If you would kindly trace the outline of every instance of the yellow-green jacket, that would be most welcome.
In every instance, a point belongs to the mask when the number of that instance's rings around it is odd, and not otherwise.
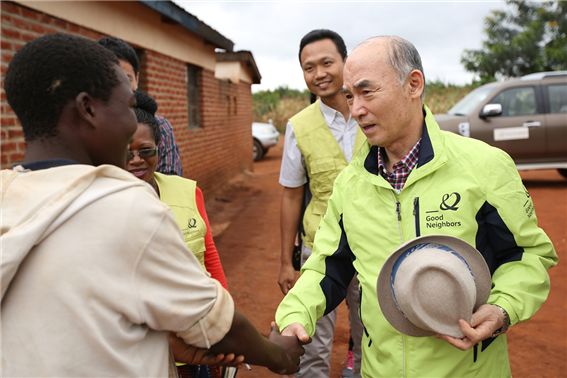
[[[324,119],[320,107],[320,100],[317,101],[290,119],[299,148],[305,160],[310,191],[312,196],[303,216],[303,227],[304,233],[301,238],[307,247],[313,248],[313,240],[321,219],[327,208],[327,202],[332,192],[333,184],[337,176],[348,164],[344,154]],[[366,139],[363,133],[358,128],[353,151],[353,155],[360,148]]]
[[[377,277],[386,258],[404,242],[420,235],[441,234],[456,236],[475,246],[483,255],[490,269],[493,287],[488,302],[501,306],[508,312],[512,325],[529,319],[539,309],[549,293],[550,284],[547,270],[557,263],[557,255],[547,235],[539,228],[531,199],[523,185],[513,162],[507,154],[482,142],[441,131],[427,107],[418,163],[399,195],[378,172],[377,147],[365,143],[348,167],[344,169],[335,182],[332,195],[316,236],[313,253],[302,269],[301,277],[279,306],[275,318],[281,329],[294,322],[302,323],[309,334],[313,335],[316,320],[328,313],[342,301],[353,274],[357,271],[361,290],[360,314],[365,330],[362,342],[362,376],[367,378],[388,377],[511,377],[505,335],[486,340],[467,351],[461,351],[442,340],[431,337],[416,338],[402,335],[385,320],[378,303],[376,291]]]

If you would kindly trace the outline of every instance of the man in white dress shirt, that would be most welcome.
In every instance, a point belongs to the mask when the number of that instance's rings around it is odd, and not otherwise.
[[[296,274],[292,262],[293,248],[300,239],[301,247],[301,266],[311,254],[316,229],[322,216],[326,212],[327,201],[331,194],[334,180],[341,170],[348,165],[365,138],[359,130],[356,120],[351,117],[345,97],[341,93],[343,82],[343,68],[346,55],[346,47],[342,38],[333,31],[321,29],[312,31],[303,37],[300,44],[299,58],[305,81],[310,91],[320,98],[316,102],[291,118],[286,127],[284,150],[279,182],[284,186],[281,207],[281,268],[278,282],[284,295],[292,288],[296,280]],[[312,343],[305,346],[306,354],[301,358],[299,377],[319,378],[330,377],[330,360],[336,317],[336,308],[318,321]],[[360,344],[363,328],[358,315],[358,281],[355,274],[349,286],[344,288],[349,311],[351,333],[354,343],[354,376],[360,376]]]

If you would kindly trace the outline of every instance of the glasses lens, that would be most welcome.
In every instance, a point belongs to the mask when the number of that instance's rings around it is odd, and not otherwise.
[[[128,151],[128,161],[134,158],[135,155],[134,152],[130,151]]]
[[[139,158],[145,159],[153,157],[157,154],[157,149],[143,149],[139,151],[138,154],[141,157]]]

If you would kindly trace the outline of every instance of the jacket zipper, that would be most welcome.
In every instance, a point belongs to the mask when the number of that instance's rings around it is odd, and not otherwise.
[[[398,226],[399,230],[400,240],[401,244],[403,244],[403,239],[401,227],[401,222],[402,218],[401,213],[401,204],[394,196],[393,192],[391,191],[390,191],[392,198],[396,205],[396,210]]]
[[[402,218],[401,213],[401,204],[398,199],[397,201],[396,199],[392,191],[391,190],[391,195],[396,205],[396,211],[399,231],[400,239],[400,243],[403,244],[404,242],[401,227],[401,222]],[[402,339],[402,377],[406,378],[405,369],[405,342],[404,335],[400,333],[400,335]],[[415,208],[414,206],[414,210],[415,212]]]
[[[413,214],[415,219],[415,227],[416,237],[417,237],[421,236],[420,229],[419,209],[419,197],[415,197],[414,200],[413,204],[414,206]]]

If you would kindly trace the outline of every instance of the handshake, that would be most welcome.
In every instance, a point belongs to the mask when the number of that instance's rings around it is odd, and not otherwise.
[[[214,345],[210,349],[200,348],[187,344],[172,332],[170,332],[170,345],[176,361],[192,365],[213,365],[241,367],[248,364],[264,366],[273,372],[282,375],[295,373],[299,371],[299,359],[304,353],[303,345],[309,343],[310,339],[306,333],[304,337],[281,335],[275,322],[271,322],[271,331],[267,339],[262,336],[244,315],[235,311],[232,325],[230,330],[221,341]]]

